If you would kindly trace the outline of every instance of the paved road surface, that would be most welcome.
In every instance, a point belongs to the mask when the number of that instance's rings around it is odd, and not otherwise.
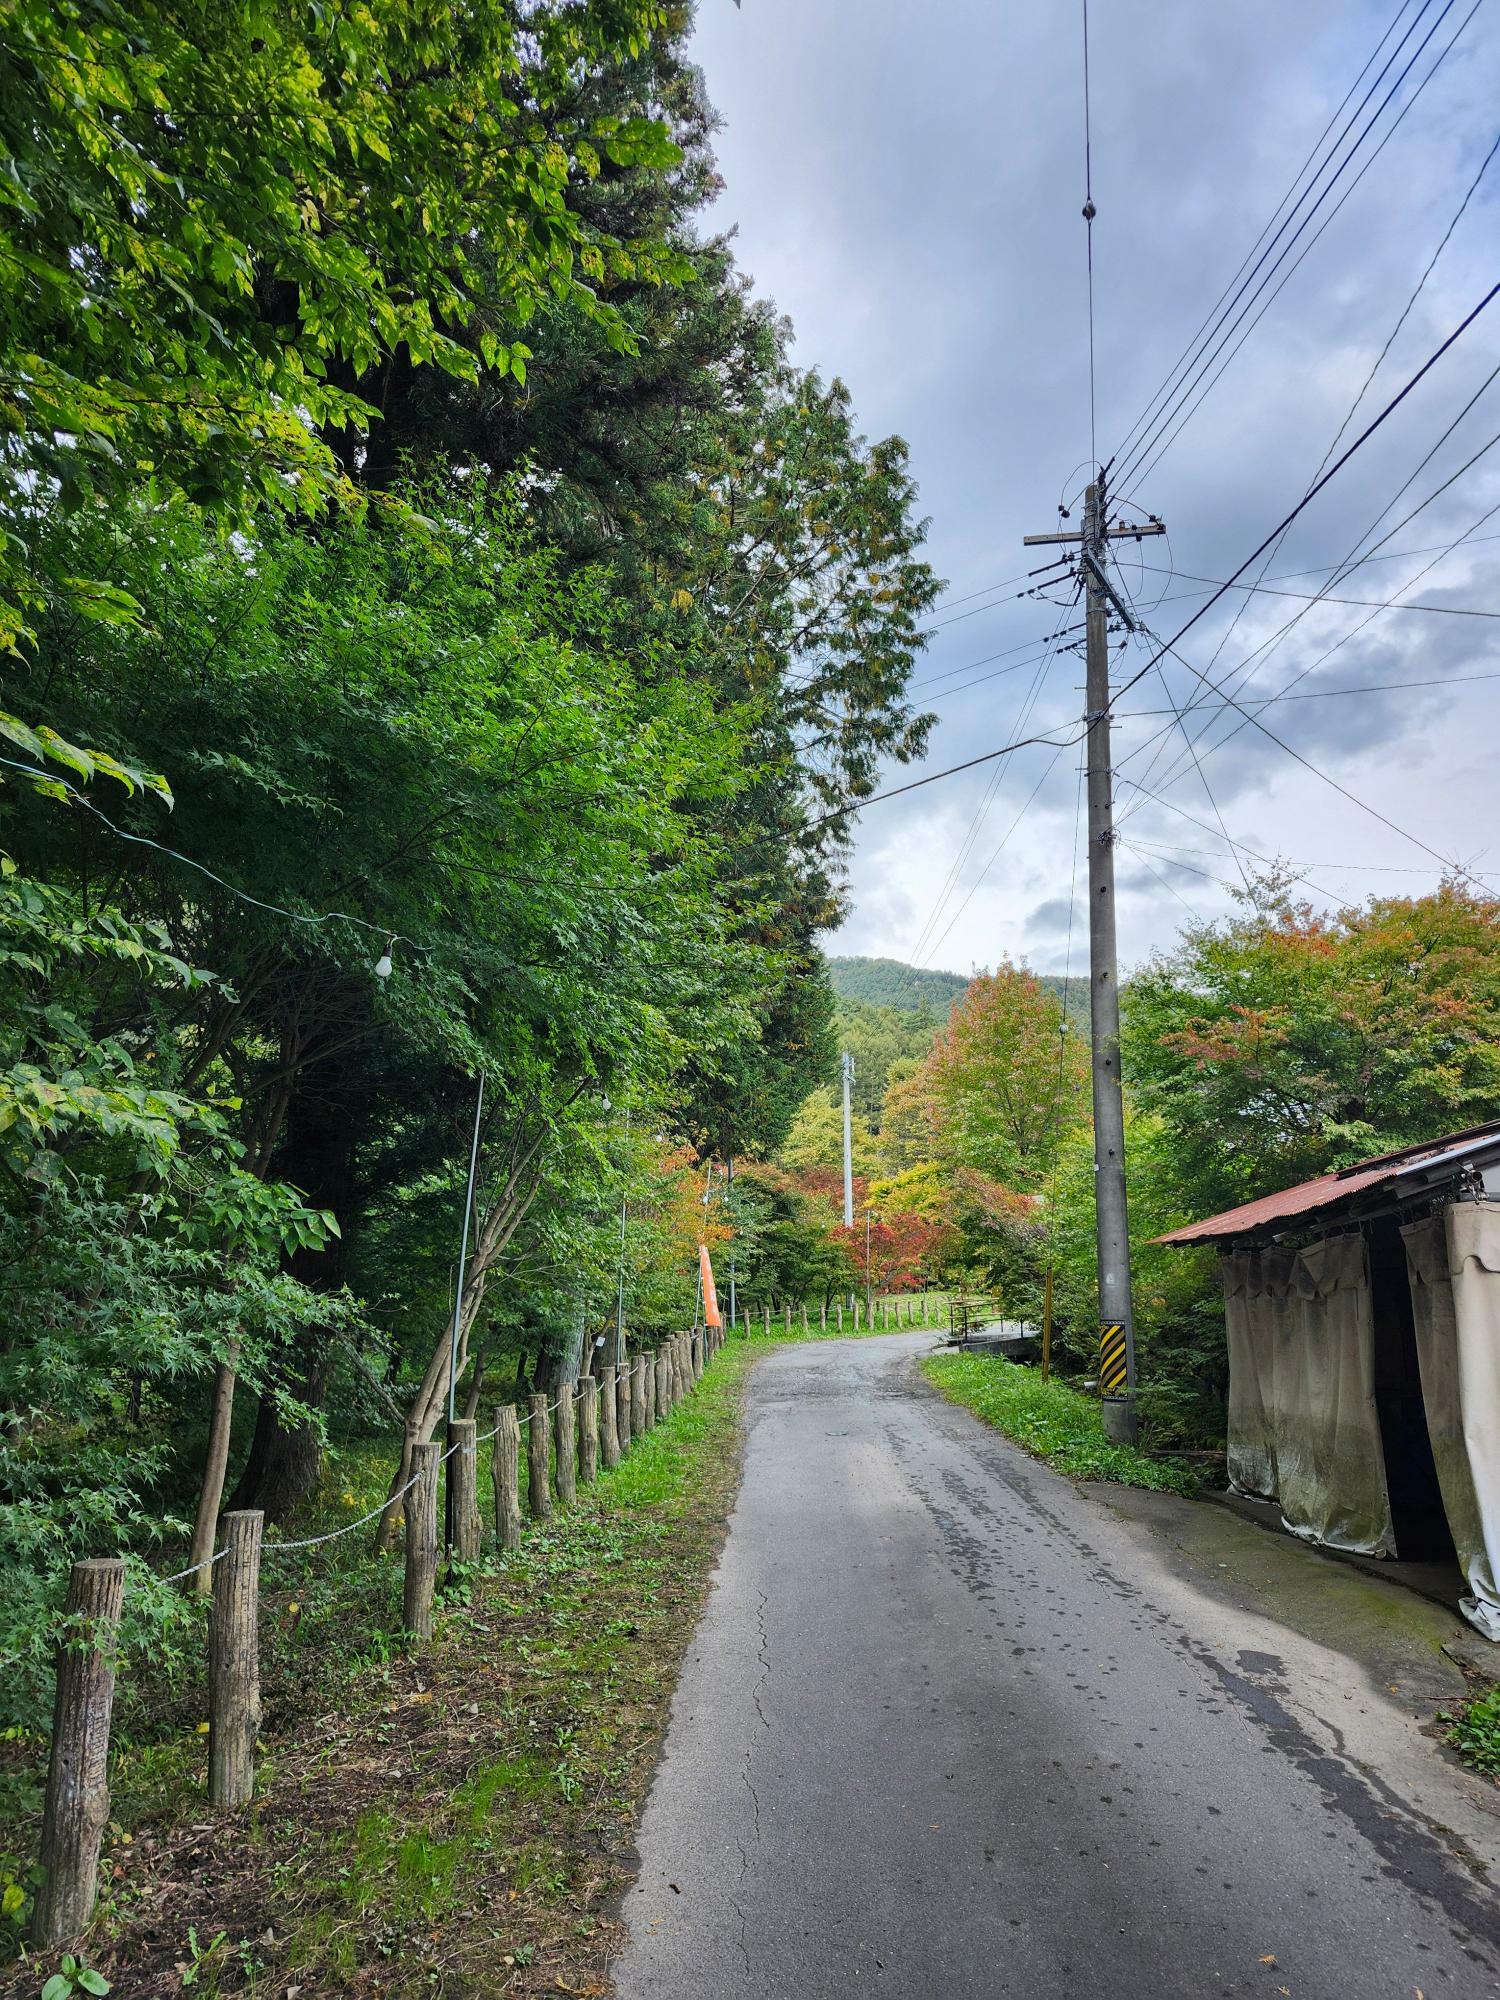
[[[1474,1857],[1500,1848],[1488,1799],[1476,1780],[1450,1772],[1409,1716],[1341,1660],[1186,1584],[1095,1502],[932,1394],[914,1368],[925,1339],[909,1335],[778,1349],[751,1375],[746,1475],[712,1596],[686,1665],[640,1836],[641,1874],[624,1907],[633,1941],[615,1970],[621,2000],[823,2000],[823,1996],[1046,1996],[1046,2000],[1227,1995],[1304,2000],[1457,2000],[1500,1994],[1500,1910]]]

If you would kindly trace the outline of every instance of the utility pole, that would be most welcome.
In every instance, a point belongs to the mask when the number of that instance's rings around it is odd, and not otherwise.
[[[867,1202],[865,1212],[865,1246],[867,1325],[873,1330],[874,1320],[871,1245],[871,1234],[872,1212]]]
[[[851,1054],[847,1051],[842,1056],[843,1163],[844,1207],[844,1226],[852,1230],[854,1219],[852,1160],[851,1088],[853,1077],[853,1062]]]
[[[729,1267],[729,1323],[732,1330],[737,1324],[736,1257],[736,1243],[733,1204],[733,1155],[729,1154],[727,1162],[724,1200],[730,1232]]]
[[[1117,1442],[1134,1442],[1137,1434],[1135,1357],[1120,1056],[1109,669],[1108,614],[1111,606],[1130,630],[1135,622],[1110,583],[1105,566],[1109,538],[1134,539],[1166,533],[1162,522],[1109,524],[1103,472],[1087,489],[1082,530],[1024,537],[1026,545],[1077,544],[1086,599],[1086,772],[1090,914],[1090,963],[1093,1109],[1096,1187],[1096,1242],[1100,1319],[1100,1376],[1105,1434]]]

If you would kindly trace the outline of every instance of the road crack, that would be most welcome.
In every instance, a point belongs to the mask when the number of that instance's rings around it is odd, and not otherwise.
[[[771,1723],[762,1701],[762,1694],[770,1678],[771,1666],[766,1619],[768,1596],[760,1590],[756,1610],[758,1677],[752,1687],[751,1698],[761,1727],[769,1731]],[[753,1816],[753,1845],[758,1851],[761,1841],[761,1809],[758,1793],[751,1772],[757,1738],[753,1732],[746,1742],[741,1778],[752,1800]],[[752,1971],[748,1945],[748,1918],[742,1895],[732,1898],[739,1921],[739,1947],[748,1978]],[[741,1890],[751,1870],[750,1850],[743,1841],[737,1840],[742,1862]]]

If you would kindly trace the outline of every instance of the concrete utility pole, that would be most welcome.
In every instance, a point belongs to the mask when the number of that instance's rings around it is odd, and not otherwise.
[[[852,1229],[854,1221],[852,1162],[851,1088],[853,1077],[853,1063],[851,1054],[847,1051],[842,1054],[843,1161],[844,1187],[844,1227]]]
[[[726,1217],[730,1230],[729,1269],[729,1324],[733,1328],[737,1323],[736,1263],[733,1200],[733,1158],[732,1153],[727,1159],[725,1190]]]
[[[1135,623],[1108,579],[1105,563],[1110,536],[1137,539],[1166,532],[1161,522],[1109,524],[1103,474],[1087,488],[1083,529],[1024,538],[1026,545],[1077,544],[1086,599],[1086,782],[1088,809],[1092,1071],[1096,1185],[1096,1238],[1100,1315],[1100,1375],[1105,1433],[1116,1442],[1134,1442],[1137,1431],[1135,1400],[1136,1378],[1120,1058],[1108,636],[1108,612],[1112,606],[1130,630]]]
[[[872,1271],[871,1240],[872,1211],[867,1203],[865,1211],[865,1244],[867,1323],[872,1330],[874,1322],[874,1305]]]

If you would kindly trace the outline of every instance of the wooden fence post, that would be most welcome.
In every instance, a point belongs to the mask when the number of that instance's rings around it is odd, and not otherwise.
[[[842,1336],[844,1329],[844,1309],[842,1301],[839,1301],[836,1308],[837,1314],[837,1333]]]
[[[657,1406],[657,1353],[653,1350],[644,1357],[645,1364],[643,1373],[644,1405],[646,1428],[653,1430],[661,1414]]]
[[[582,1484],[591,1484],[597,1479],[599,1467],[599,1416],[600,1410],[599,1383],[594,1376],[586,1376],[580,1382],[578,1407],[579,1429],[579,1479]]]
[[[827,1302],[825,1298],[820,1305],[820,1331],[826,1335],[828,1322]]]
[[[861,1302],[856,1298],[853,1304],[853,1331],[857,1335],[861,1332]]]
[[[629,1357],[623,1354],[616,1375],[616,1393],[617,1397],[616,1418],[617,1440],[621,1457],[629,1450],[633,1435],[632,1399],[633,1393],[633,1363]]]
[[[453,1557],[462,1562],[475,1562],[480,1554],[482,1531],[477,1498],[477,1419],[455,1419],[450,1427],[449,1444],[452,1448],[447,1460],[447,1489],[448,1525]]]
[[[443,1449],[435,1442],[414,1445],[412,1456],[412,1473],[415,1482],[405,1497],[406,1530],[403,1606],[403,1628],[417,1640],[427,1640],[432,1633],[432,1607],[438,1558],[437,1505],[438,1468]]]
[[[546,1396],[533,1395],[528,1398],[528,1508],[533,1519],[547,1519],[552,1511],[550,1475],[550,1421]]]
[[[559,1502],[571,1505],[576,1499],[577,1475],[576,1384],[565,1384],[560,1391],[555,1410],[556,1467],[556,1488]]]
[[[801,1318],[803,1334],[805,1338],[809,1333],[809,1317],[807,1304],[804,1299],[801,1306]]]
[[[53,1735],[45,1800],[40,1860],[44,1871],[31,1922],[32,1943],[47,1950],[83,1931],[93,1915],[99,1854],[108,1815],[108,1760],[115,1673],[115,1637],[123,1602],[124,1560],[111,1558],[77,1562],[72,1566],[65,1604],[66,1626],[57,1661]]]
[[[492,1480],[497,1541],[502,1550],[512,1550],[520,1545],[522,1530],[519,1490],[520,1432],[516,1410],[512,1404],[497,1408],[492,1469]]]
[[[612,1365],[607,1365],[601,1370],[600,1395],[598,1408],[601,1457],[604,1470],[614,1469],[619,1464],[620,1452],[617,1418],[618,1396],[615,1370]]]
[[[646,1359],[644,1353],[638,1352],[633,1359],[631,1371],[631,1436],[633,1440],[644,1435],[648,1427],[648,1416],[646,1404]]]
[[[221,1520],[225,1552],[215,1565],[209,1624],[209,1798],[214,1804],[238,1808],[253,1797],[256,1746],[261,1722],[258,1645],[258,1592],[264,1515],[258,1510],[225,1513]]]
[[[671,1366],[667,1344],[663,1345],[658,1351],[656,1362],[656,1396],[658,1416],[662,1420],[669,1416],[672,1408],[671,1389]]]
[[[692,1379],[695,1384],[702,1381],[705,1364],[705,1355],[704,1350],[708,1332],[706,1328],[703,1335],[695,1334],[691,1342],[691,1365]]]

